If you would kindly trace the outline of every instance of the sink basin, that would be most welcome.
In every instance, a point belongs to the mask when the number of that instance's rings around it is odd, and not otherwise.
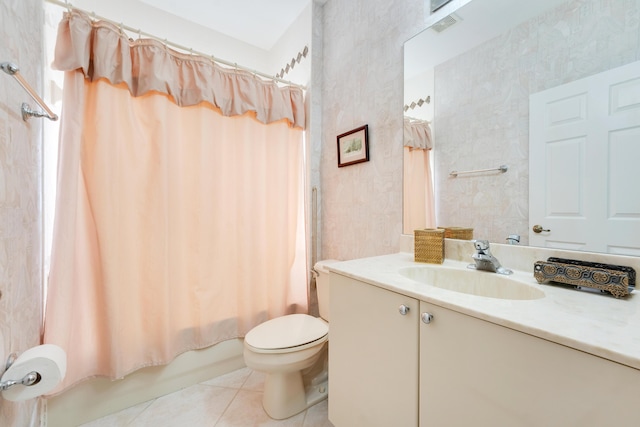
[[[399,269],[399,273],[403,276],[415,281],[448,290],[478,296],[502,299],[517,300],[530,300],[543,298],[545,294],[542,290],[532,285],[519,281],[511,276],[500,275],[495,273],[475,270],[458,269],[435,266],[418,266]]]

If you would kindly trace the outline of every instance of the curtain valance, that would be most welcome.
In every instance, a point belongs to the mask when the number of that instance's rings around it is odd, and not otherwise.
[[[220,109],[221,113],[226,116],[241,115],[252,110],[260,122],[269,123],[285,119],[293,126],[303,128],[305,124],[304,95],[302,89],[291,86],[280,87],[276,82],[264,80],[250,72],[222,67],[209,58],[181,53],[156,40],[146,39],[131,40],[117,27],[105,21],[93,21],[83,12],[73,10],[66,13],[59,26],[53,68],[62,71],[82,70],[86,79],[93,81],[105,78],[114,85],[125,83],[134,98],[153,91],[169,95],[178,106],[190,106],[206,102]]]
[[[416,149],[431,150],[433,146],[430,126],[428,121],[424,120],[411,119],[404,117],[404,146]]]

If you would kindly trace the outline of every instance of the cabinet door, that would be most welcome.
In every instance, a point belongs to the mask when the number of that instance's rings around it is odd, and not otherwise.
[[[640,371],[579,351],[504,327],[433,305],[421,302],[421,312],[430,312],[434,317],[430,324],[421,324],[420,341],[420,426],[472,426],[476,427],[525,426],[566,427],[639,426],[637,399],[640,394]]]
[[[330,285],[329,387],[329,418],[335,427],[385,427],[396,426],[409,427],[418,425],[418,326],[419,304],[417,300],[336,274],[331,272]],[[401,304],[410,310],[404,315],[399,312]]]

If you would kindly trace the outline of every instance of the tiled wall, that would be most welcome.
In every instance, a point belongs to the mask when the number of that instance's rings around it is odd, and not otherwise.
[[[20,114],[20,104],[28,101],[32,107],[36,107],[27,94],[12,77],[0,71],[0,290],[2,294],[0,301],[0,331],[3,336],[5,350],[21,352],[28,348],[39,344],[42,300],[42,250],[41,227],[41,139],[42,119],[32,119],[28,122],[23,121]],[[42,94],[41,80],[43,64],[42,57],[42,0],[1,0],[0,8],[0,62],[12,61],[19,66],[24,77],[38,92]],[[40,402],[34,399],[21,403],[13,403],[0,399],[0,426],[37,426],[40,421]]]
[[[322,137],[320,150],[321,244],[320,258],[350,259],[394,252],[398,251],[402,224],[403,52],[403,43],[423,27],[423,0],[392,2],[385,0],[328,0],[324,6],[323,17],[323,60],[321,70],[314,66],[314,72],[322,72]],[[337,135],[365,124],[369,125],[370,161],[341,168],[337,167]]]
[[[529,172],[528,155],[529,145],[528,138],[529,94],[559,85],[637,60],[640,54],[640,0],[611,1],[607,0],[574,0],[559,8],[519,26],[514,30],[436,68],[436,179],[437,215],[441,226],[473,226],[475,237],[503,243],[508,234],[521,234],[523,245],[528,243],[528,182]],[[449,171],[496,167],[506,163],[510,170],[504,175],[477,175],[472,178],[448,178]]]

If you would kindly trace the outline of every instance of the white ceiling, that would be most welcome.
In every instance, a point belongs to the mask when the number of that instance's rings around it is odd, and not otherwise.
[[[265,50],[270,50],[312,0],[166,0],[139,0],[144,3],[229,36]]]

